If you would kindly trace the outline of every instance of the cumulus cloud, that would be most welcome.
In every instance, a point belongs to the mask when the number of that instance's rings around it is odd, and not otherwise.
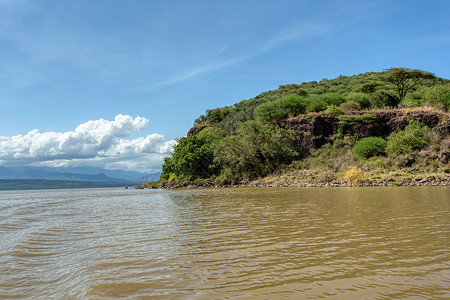
[[[135,130],[140,131],[144,130],[148,124],[148,119],[141,117],[133,117],[120,114],[112,121],[102,119],[89,121],[79,125],[74,131],[62,132],[40,132],[36,129],[32,130],[26,134],[9,137],[0,137],[0,162],[7,165],[20,164],[28,164],[54,166],[59,165],[94,165],[112,168],[119,166],[123,169],[133,169],[141,171],[158,168],[165,157],[169,155],[175,142],[174,140],[165,141],[164,136],[156,133],[130,140],[130,134]]]

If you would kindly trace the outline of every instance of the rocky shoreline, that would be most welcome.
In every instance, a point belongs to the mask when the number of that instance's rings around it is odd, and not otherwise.
[[[254,187],[322,187],[326,188],[331,187],[387,187],[410,186],[450,186],[450,178],[437,178],[434,176],[426,176],[428,177],[405,178],[394,180],[395,179],[379,180],[373,180],[350,182],[341,181],[323,182],[293,181],[282,180],[284,181],[275,181],[271,182],[262,180],[244,183],[225,185],[220,185],[208,183],[194,182],[187,182],[169,183],[165,182],[154,185],[140,186],[139,189],[147,188],[152,189],[160,188],[164,189],[193,188],[221,188]]]

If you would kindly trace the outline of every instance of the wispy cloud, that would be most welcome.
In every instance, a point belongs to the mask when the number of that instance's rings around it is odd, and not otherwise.
[[[325,33],[328,29],[328,27],[324,25],[312,23],[300,23],[284,29],[277,34],[266,40],[260,41],[258,45],[251,50],[242,51],[242,54],[232,59],[200,66],[176,75],[152,85],[148,88],[140,92],[143,93],[153,91],[165,86],[187,81],[194,77],[215,71],[238,64],[242,63],[253,57],[255,57],[278,47],[281,47],[290,42],[295,41],[300,39]],[[225,53],[228,48],[232,47],[232,42],[226,44],[218,50],[218,54]]]
[[[261,46],[253,52],[247,56],[246,56],[244,60],[248,59],[255,56],[262,54],[276,48],[281,47],[290,42],[297,41],[309,37],[321,35],[327,32],[329,28],[325,24],[313,23],[297,23],[285,28],[269,39],[263,42]]]
[[[186,81],[193,77],[201,74],[210,72],[224,68],[235,64],[241,62],[238,60],[230,60],[232,61],[227,61],[219,63],[203,66],[197,68],[186,72],[182,74],[176,75],[158,83],[141,92],[147,92],[152,91],[165,86]]]

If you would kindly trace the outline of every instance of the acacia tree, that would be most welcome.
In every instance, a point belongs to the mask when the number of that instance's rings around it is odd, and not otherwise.
[[[433,73],[427,72],[421,70],[413,69],[413,70],[406,68],[392,68],[387,70],[386,76],[382,79],[387,82],[393,83],[397,88],[397,92],[400,99],[401,100],[406,96],[407,92],[423,82],[424,80],[429,79],[434,79],[436,78]]]

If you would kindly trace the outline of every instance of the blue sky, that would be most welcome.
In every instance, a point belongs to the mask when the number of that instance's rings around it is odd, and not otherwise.
[[[286,84],[381,70],[392,67],[405,67],[422,69],[450,79],[450,1],[442,0],[418,1],[385,0],[375,1],[303,1],[229,0],[225,1],[75,0],[0,0],[0,165],[90,165],[146,171],[158,170],[174,139],[185,135],[197,117],[208,109],[232,104]],[[83,157],[74,156],[74,148],[66,148],[69,138],[78,144],[86,143]],[[96,128],[95,135],[81,129],[92,125]]]

